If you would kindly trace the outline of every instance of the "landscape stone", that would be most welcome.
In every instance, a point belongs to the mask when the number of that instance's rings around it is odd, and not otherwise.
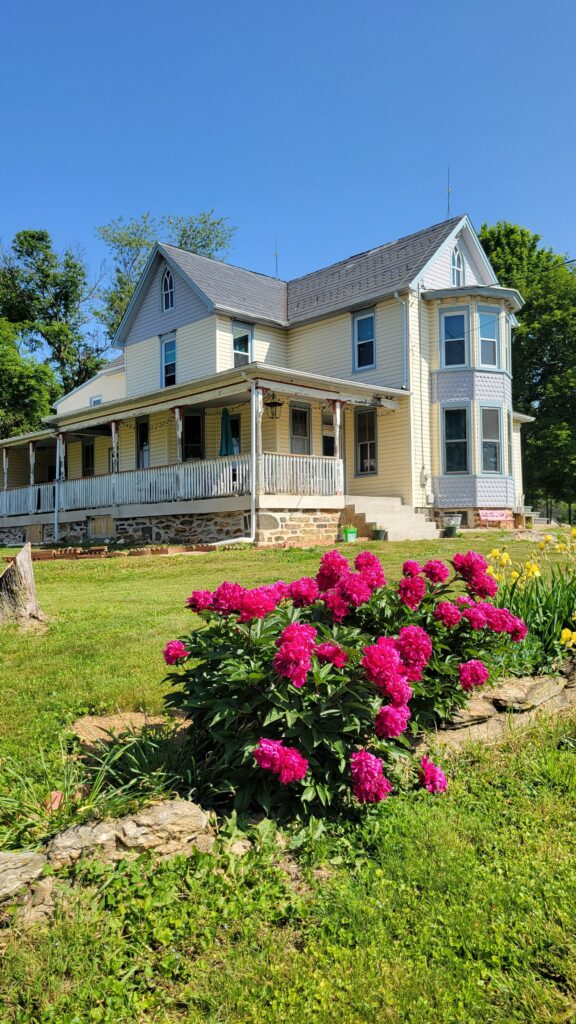
[[[515,712],[523,712],[547,702],[563,690],[565,686],[565,679],[561,677],[522,677],[509,682],[493,691],[491,697],[494,704],[501,711],[509,710]]]
[[[214,843],[214,836],[209,817],[199,806],[190,801],[176,799],[157,802],[122,818],[87,823],[70,828],[53,838],[47,848],[48,863],[55,869],[71,866],[82,856],[94,857],[107,862],[114,862],[151,849],[160,856],[173,856],[177,854],[188,854],[194,849],[209,853]]]
[[[38,878],[41,874],[47,862],[47,858],[41,853],[28,851],[0,852],[0,901],[8,900],[15,895],[25,886]]]

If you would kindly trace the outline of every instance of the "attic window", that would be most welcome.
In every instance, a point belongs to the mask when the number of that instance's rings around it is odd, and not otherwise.
[[[458,246],[455,246],[452,252],[451,269],[451,282],[453,287],[458,287],[462,286],[464,282],[463,277],[463,263],[461,254]]]
[[[162,279],[162,307],[163,311],[167,311],[173,308],[174,304],[174,290],[172,272],[168,269],[166,269]]]

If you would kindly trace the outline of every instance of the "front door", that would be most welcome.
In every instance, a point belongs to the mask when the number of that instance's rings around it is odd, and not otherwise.
[[[141,469],[145,468],[149,468],[150,464],[149,427],[149,422],[148,417],[141,417],[136,420],[136,446],[137,468]]]

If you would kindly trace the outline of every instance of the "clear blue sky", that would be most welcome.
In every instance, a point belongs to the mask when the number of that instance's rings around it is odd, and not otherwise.
[[[229,261],[274,274],[274,238],[278,236],[281,278],[294,276],[443,219],[446,213],[446,168],[450,164],[453,182],[452,213],[468,212],[476,226],[505,217],[540,232],[548,244],[576,255],[576,72],[574,66],[576,6],[572,0],[503,0],[499,3],[425,2],[263,0],[152,3],[147,0],[99,0],[95,3],[26,0],[2,8],[0,181],[0,236],[5,244],[22,228],[46,228],[59,246],[80,243],[94,270],[104,255],[93,228],[121,214],[132,217],[146,210],[187,214],[212,208],[239,227]]]

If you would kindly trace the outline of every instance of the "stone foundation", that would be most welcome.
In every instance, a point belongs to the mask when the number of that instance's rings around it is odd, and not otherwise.
[[[257,515],[256,542],[258,546],[305,546],[334,544],[338,538],[341,510],[327,510],[261,509]]]
[[[245,516],[244,511],[207,514],[173,515],[115,519],[115,536],[117,540],[121,539],[128,543],[146,543],[163,544],[167,543],[186,544],[208,544],[224,540],[246,537],[249,533],[249,516]]]
[[[26,539],[26,527],[10,527],[9,526],[0,528],[0,546],[10,547],[19,546],[25,543]]]

